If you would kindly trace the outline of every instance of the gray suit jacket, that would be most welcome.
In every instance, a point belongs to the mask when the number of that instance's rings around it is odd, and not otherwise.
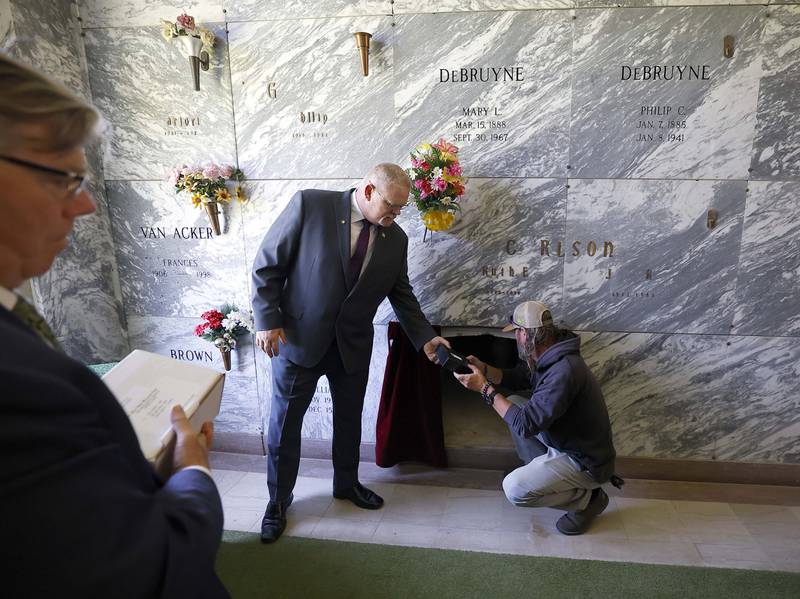
[[[254,318],[257,331],[283,327],[289,344],[280,351],[287,359],[303,367],[312,367],[321,360],[335,336],[346,372],[352,373],[369,367],[373,338],[372,321],[380,303],[388,297],[406,333],[418,350],[436,334],[422,313],[407,276],[407,236],[396,223],[386,228],[378,227],[372,257],[351,289],[347,279],[350,257],[351,191],[304,190],[297,192],[264,237],[254,263],[252,277]]]

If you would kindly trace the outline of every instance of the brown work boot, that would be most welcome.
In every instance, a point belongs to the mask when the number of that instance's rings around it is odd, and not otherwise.
[[[556,522],[556,528],[563,534],[572,536],[583,534],[590,526],[594,519],[606,509],[609,502],[609,498],[602,488],[598,487],[592,491],[591,497],[588,505],[584,510],[567,512]]]

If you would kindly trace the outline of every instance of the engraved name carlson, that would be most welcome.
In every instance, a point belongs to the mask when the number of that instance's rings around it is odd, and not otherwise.
[[[704,80],[710,80],[710,65],[645,65],[637,66],[621,65],[621,80],[648,81],[654,81],[661,80],[665,81],[674,80],[681,81]]]
[[[549,256],[564,257],[564,244],[560,239],[551,244],[551,240],[543,239],[539,242],[540,256]],[[522,250],[520,242],[515,239],[508,239],[505,249],[507,254],[514,255]],[[585,253],[590,256],[595,256],[600,248],[597,242],[591,240],[586,243]],[[613,257],[614,245],[611,241],[603,241],[602,252],[602,257]],[[574,241],[571,245],[572,250],[571,255],[576,257],[581,255],[582,249],[582,241]]]
[[[213,239],[212,228],[208,227],[175,227],[172,231],[170,237],[174,239]],[[143,238],[149,239],[168,238],[168,228],[160,227],[140,227],[140,231]]]
[[[488,82],[497,83],[520,82],[524,81],[523,67],[519,66],[514,66],[510,67],[490,67],[451,69],[439,69],[439,83],[445,83]]]
[[[551,242],[548,240],[541,240],[540,245],[540,255],[545,256],[552,256],[560,257],[564,256],[563,250],[562,241],[556,241],[554,247],[551,247]],[[589,256],[595,256],[598,252],[600,248],[595,241],[587,241],[585,249],[585,253]],[[612,257],[614,249],[613,243],[609,241],[604,241],[602,248],[602,257]],[[581,249],[582,241],[574,241],[571,245],[571,256],[580,256],[583,250]],[[550,253],[552,248],[553,254]]]

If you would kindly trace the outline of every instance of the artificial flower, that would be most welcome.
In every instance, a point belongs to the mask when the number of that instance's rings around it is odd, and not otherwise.
[[[187,31],[194,31],[195,27],[195,21],[193,17],[189,15],[184,12],[177,17],[176,21],[181,27]]]
[[[216,39],[215,35],[210,30],[201,28],[199,31],[201,41],[205,50],[208,51],[214,46]]]
[[[244,203],[247,199],[241,187],[242,186],[236,186],[235,190],[235,194],[236,200],[240,203]]]
[[[189,192],[193,207],[199,207],[208,202],[229,202],[233,197],[227,188],[227,180],[233,179],[240,183],[244,177],[242,172],[234,166],[226,165],[207,164],[201,167],[184,164],[174,168],[168,173],[167,180],[175,187],[176,193],[183,192]],[[241,202],[246,201],[240,190],[236,197]]]
[[[229,351],[236,348],[239,338],[244,335],[253,331],[254,327],[252,319],[249,314],[239,311],[234,305],[226,304],[219,310],[211,310],[204,312],[201,316],[205,322],[195,327],[195,335],[200,337],[212,343],[223,351]]]
[[[170,41],[174,37],[178,36],[178,33],[174,23],[166,20],[162,20],[161,25],[161,33],[165,40]]]

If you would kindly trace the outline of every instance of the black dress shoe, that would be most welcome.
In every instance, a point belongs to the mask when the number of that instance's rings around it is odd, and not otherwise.
[[[293,494],[291,494],[288,499],[282,502],[269,502],[262,520],[260,537],[262,543],[271,543],[277,540],[281,535],[285,529],[287,523],[286,512],[293,499]]]
[[[369,489],[357,482],[353,487],[345,490],[333,492],[333,496],[338,499],[347,499],[351,501],[358,507],[365,509],[379,509],[384,503],[381,497]]]
[[[609,502],[609,498],[603,489],[599,487],[592,491],[591,497],[589,503],[585,509],[580,511],[567,512],[557,521],[556,526],[561,533],[570,536],[583,534],[588,529],[595,518],[607,508]]]

